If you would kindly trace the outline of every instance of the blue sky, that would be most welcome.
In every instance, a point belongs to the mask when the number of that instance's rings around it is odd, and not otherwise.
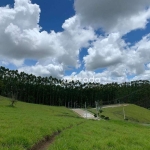
[[[103,3],[102,0],[88,0],[90,1],[82,0],[62,0],[64,1],[56,0],[47,1],[35,0],[6,0],[0,2],[1,11],[0,18],[2,20],[0,24],[0,38],[1,42],[0,51],[0,64],[11,69],[16,69],[37,75],[45,76],[49,76],[51,75],[60,78],[70,78],[74,75],[74,78],[88,78],[92,77],[99,78],[102,83],[115,82],[122,82],[143,79],[149,80],[150,70],[150,40],[149,36],[150,30],[150,4],[149,0],[126,2],[123,0],[116,0],[115,2],[107,0]],[[9,9],[6,5],[10,5]]]
[[[147,24],[145,29],[139,29],[132,31],[128,33],[124,36],[123,35],[123,39],[127,42],[131,43],[131,45],[133,45],[137,42],[141,40],[143,36],[144,36],[148,33],[150,33],[150,23]]]

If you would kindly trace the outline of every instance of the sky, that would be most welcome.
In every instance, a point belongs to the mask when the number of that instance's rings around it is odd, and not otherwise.
[[[103,83],[120,82],[118,83],[139,80],[150,80],[150,0],[134,0],[130,1],[118,0],[61,0],[44,0],[6,0],[4,1],[0,1],[0,65],[10,69],[14,69],[38,76],[52,76],[61,79],[69,79],[74,80],[78,79],[83,82],[92,81]]]

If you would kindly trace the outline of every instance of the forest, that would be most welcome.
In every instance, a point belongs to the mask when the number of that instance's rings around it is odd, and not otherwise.
[[[2,66],[0,68],[0,95],[16,99],[24,102],[40,104],[55,106],[64,106],[73,108],[80,107],[84,107],[85,101],[88,107],[94,107],[96,101],[101,101],[103,105],[111,104],[124,103],[132,103],[146,108],[150,108],[150,81],[146,80],[141,80],[122,83],[121,84],[117,83],[110,83],[106,84],[96,83],[82,83],[78,81],[74,81],[62,80],[55,78],[51,77],[46,77],[36,76],[32,74],[28,74],[24,72],[18,72],[18,70],[10,70]]]

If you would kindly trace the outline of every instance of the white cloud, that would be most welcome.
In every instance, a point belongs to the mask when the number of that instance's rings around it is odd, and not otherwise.
[[[142,40],[136,43],[135,46],[131,47],[138,52],[141,59],[146,63],[148,61],[150,61],[150,34],[148,34],[142,38]]]
[[[45,65],[41,65],[37,63],[35,66],[27,66],[19,68],[19,72],[22,72],[23,71],[27,73],[31,74],[31,73],[37,76],[52,76],[58,78],[62,78],[63,76],[64,68],[63,70],[63,65],[56,65],[50,64],[43,66]]]
[[[145,29],[150,17],[150,1],[148,0],[139,1],[135,0],[131,1],[115,0],[116,1],[110,0],[95,0],[91,1],[83,0],[75,0],[75,4],[76,15],[80,20],[82,26],[90,26],[95,29],[102,28],[106,32],[104,36],[101,36],[96,39],[88,49],[88,55],[84,57],[85,67],[87,72],[98,69],[105,68],[107,69],[107,77],[108,75],[107,81],[122,80],[120,81],[127,80],[127,76],[136,76],[133,78],[146,78],[149,71],[145,70],[145,64],[150,63],[150,54],[149,50],[150,44],[150,35],[145,36],[141,41],[137,42],[134,46],[130,47],[128,45],[121,37],[127,33],[140,28]],[[96,73],[101,76],[105,71],[102,73]]]
[[[103,68],[115,65],[122,62],[123,56],[122,58],[122,54],[123,46],[125,46],[124,41],[120,39],[120,35],[118,33],[114,33],[105,37],[101,37],[96,40],[93,44],[93,46],[88,49],[88,55],[84,57],[85,66],[87,70],[94,70],[99,68]]]
[[[95,33],[93,29],[89,27],[90,28],[84,28],[84,29],[80,26],[80,22],[76,16],[72,17],[65,21],[65,22],[62,26],[63,29],[64,27],[64,32],[62,32],[58,38],[60,43],[64,50],[61,52],[61,56],[58,58],[61,63],[61,61],[63,62],[67,65],[71,66],[75,66],[78,67],[79,63],[79,58],[78,58],[80,50],[84,47],[88,47],[89,45],[89,41],[94,40],[96,38]]]
[[[122,78],[121,80],[122,82],[125,78],[127,82],[127,76],[135,76],[133,79],[144,79],[150,79],[150,77],[148,78],[149,70],[145,70],[145,64],[148,64],[150,61],[150,36],[149,34],[143,37],[141,41],[137,42],[134,46],[130,47],[128,47],[127,43],[124,42],[119,35],[120,34],[113,33],[105,37],[101,37],[96,40],[97,41],[93,43],[93,46],[88,49],[88,55],[84,57],[85,64],[86,70],[94,70],[103,68],[107,68],[108,73],[109,71],[109,76],[112,81]]]
[[[114,82],[116,82],[120,83],[128,81],[127,77],[126,76],[126,75],[118,77],[112,76],[111,77],[111,73],[110,70],[106,70],[101,73],[96,73],[92,71],[82,71],[78,73],[75,72],[70,75],[72,76],[65,76],[62,78],[69,80],[67,81],[72,81],[72,80],[76,81],[78,80],[83,83],[91,82],[95,82],[103,84]]]
[[[142,40],[138,42],[132,47],[128,47],[128,44],[121,38],[126,33],[139,28],[145,28],[149,18],[150,18],[150,1],[148,0],[139,1],[135,0],[130,1],[116,0],[75,0],[75,5],[76,15],[64,21],[62,25],[63,31],[61,32],[50,31],[50,32],[42,30],[39,25],[40,13],[41,11],[39,6],[35,4],[32,4],[30,0],[15,0],[14,8],[10,8],[9,6],[4,7],[0,7],[0,64],[5,65],[12,63],[18,67],[19,71],[23,71],[37,75],[46,76],[52,76],[60,78],[70,78],[70,76],[64,76],[64,72],[68,65],[78,68],[80,65],[79,55],[82,48],[87,48],[88,54],[83,59],[86,70],[79,73],[74,72],[71,76],[75,78],[98,78],[101,83],[114,82],[121,82],[128,81],[127,75],[136,76],[132,79],[149,79],[149,65],[147,65],[147,70],[145,70],[145,64],[150,63],[150,34],[146,35]],[[33,66],[27,66],[23,63],[25,59],[35,59],[38,63]],[[104,36],[97,36],[94,30],[98,28],[102,28],[106,32]],[[98,74],[93,71],[100,68],[107,68],[102,72]]]
[[[132,81],[133,79],[134,81],[137,80],[150,80],[150,70],[145,70],[145,71],[143,74],[133,77]]]
[[[23,65],[25,59],[33,59],[41,62],[41,64],[48,60],[45,59],[51,59],[49,64],[45,64],[51,66],[55,65],[52,60],[54,60],[61,65],[62,63],[65,68],[65,65],[73,66],[78,67],[80,63],[78,56],[80,51],[82,47],[89,47],[89,41],[95,39],[95,34],[93,28],[81,28],[80,22],[76,16],[73,17],[65,21],[62,27],[65,31],[56,33],[54,30],[49,33],[46,31],[40,31],[39,21],[40,17],[40,9],[38,5],[32,4],[30,0],[15,0],[14,8],[10,8],[9,6],[4,7],[0,7],[0,55],[1,61],[4,60],[19,66]]]
[[[87,26],[91,26],[95,28],[102,28],[106,31],[110,33],[113,32],[119,32],[123,34],[139,28],[144,28],[147,23],[147,21],[150,17],[150,9],[146,9],[150,5],[150,1],[148,0],[134,0],[130,1],[126,0],[81,0],[75,0],[75,8],[76,12],[80,19],[83,25]]]

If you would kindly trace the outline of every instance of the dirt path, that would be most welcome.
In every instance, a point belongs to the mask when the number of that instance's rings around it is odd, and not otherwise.
[[[114,104],[110,105],[105,105],[101,107],[103,108],[111,108],[124,106],[128,106],[130,104]]]
[[[91,119],[95,119],[94,115],[88,111],[86,111],[82,109],[70,109],[72,110],[82,117],[84,118]]]
[[[53,135],[45,137],[45,138],[31,148],[30,150],[47,150],[50,145],[54,142],[56,136],[57,136],[62,132],[59,131],[54,133],[53,134]]]
[[[52,136],[47,136],[42,140],[40,141],[36,144],[30,149],[28,150],[46,150],[51,146],[49,145],[53,144],[53,141],[54,143],[56,137],[61,134],[61,132],[65,131],[66,130],[70,129],[75,126],[70,125],[72,126],[67,127],[61,131],[56,132],[51,135]],[[76,126],[77,126],[85,122],[81,122],[75,125]]]

